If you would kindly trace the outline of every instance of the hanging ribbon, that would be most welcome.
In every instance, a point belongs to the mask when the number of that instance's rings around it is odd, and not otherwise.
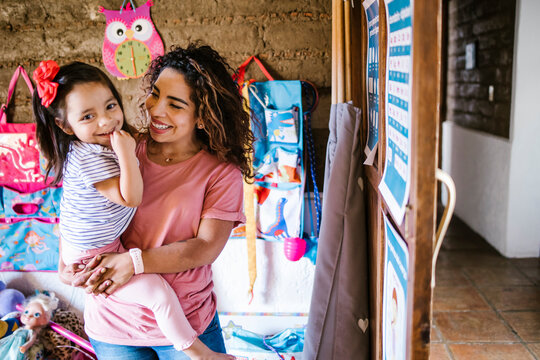
[[[130,5],[131,4],[132,9],[127,8],[127,10],[133,10],[135,12],[136,7],[135,6],[132,0],[130,0],[130,4],[127,5]],[[124,0],[120,9],[120,13],[121,15],[123,11],[125,7],[124,7],[126,4],[126,0]]]
[[[244,182],[244,210],[246,218],[245,232],[247,244],[248,263],[249,285],[249,291],[250,296],[249,305],[252,301],[254,296],[253,290],[257,275],[256,262],[256,230],[255,211],[254,207],[255,201],[254,196],[255,192],[253,183],[251,184]],[[247,82],[242,85],[242,94],[246,100],[246,105],[245,109],[249,114],[249,92],[248,94],[249,83]],[[252,166],[252,153],[248,154],[251,168]]]

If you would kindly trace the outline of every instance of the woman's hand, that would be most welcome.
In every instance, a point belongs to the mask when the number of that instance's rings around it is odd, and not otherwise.
[[[91,278],[95,280],[97,278],[107,270],[100,266],[99,265],[101,258],[99,255],[90,260],[84,261],[81,263],[74,263],[69,265],[65,265],[61,258],[59,262],[58,273],[60,280],[64,283],[76,287],[86,288],[87,284],[85,283]]]
[[[128,251],[124,253],[110,253],[98,255],[99,259],[98,263],[99,267],[85,280],[86,288],[87,293],[110,295],[117,289],[127,283],[134,274],[133,262]],[[104,271],[97,271],[101,268],[106,270]],[[95,257],[91,262],[97,261]],[[85,278],[80,275],[80,279]],[[89,263],[87,267],[91,264]]]

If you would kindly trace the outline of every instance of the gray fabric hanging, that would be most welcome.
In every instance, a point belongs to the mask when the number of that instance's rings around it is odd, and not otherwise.
[[[364,196],[363,190],[362,175],[361,121],[359,109],[348,103],[332,104],[329,124],[330,132],[327,149],[322,217],[312,298],[305,338],[303,355],[305,360],[360,360],[369,358],[369,296],[368,291],[369,287]]]

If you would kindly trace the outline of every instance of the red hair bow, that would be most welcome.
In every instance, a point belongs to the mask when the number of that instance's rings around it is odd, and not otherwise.
[[[48,108],[50,104],[54,101],[57,93],[58,83],[52,81],[60,69],[58,65],[55,61],[51,60],[41,61],[38,67],[33,73],[33,78],[36,84],[38,95],[41,99],[41,104]]]

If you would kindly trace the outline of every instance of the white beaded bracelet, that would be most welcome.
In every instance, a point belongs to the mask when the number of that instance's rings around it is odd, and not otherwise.
[[[137,248],[129,249],[129,253],[132,259],[134,267],[134,271],[135,275],[138,274],[144,273],[144,266],[142,257],[142,253],[141,249]]]

